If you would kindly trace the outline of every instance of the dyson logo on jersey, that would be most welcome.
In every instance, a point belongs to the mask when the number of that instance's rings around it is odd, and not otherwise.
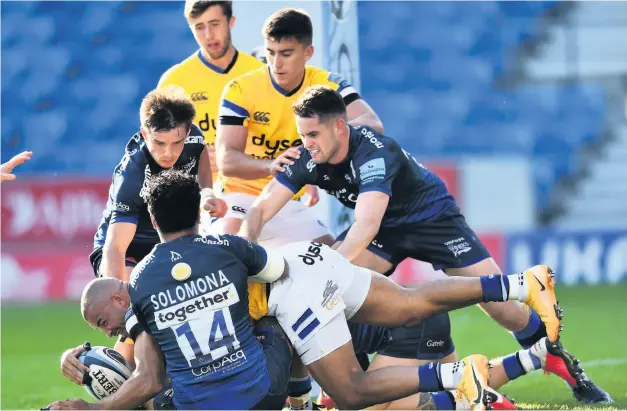
[[[276,139],[266,138],[266,134],[261,134],[261,136],[252,136],[251,142],[256,146],[263,147],[265,156],[261,158],[274,159],[280,152],[284,151],[289,148],[302,145],[302,141],[299,139],[294,140],[290,139],[286,139],[280,140]]]
[[[239,296],[234,285],[232,283],[227,286],[199,296],[193,299],[155,312],[155,321],[158,329],[165,329],[180,324],[184,322],[202,317],[205,310],[214,311],[222,309],[235,304],[239,301]]]
[[[306,265],[312,265],[318,260],[323,262],[323,258],[321,254],[321,249],[322,243],[312,242],[311,243],[304,255],[298,255]]]
[[[192,368],[192,373],[197,379],[217,371],[226,372],[231,370],[242,365],[242,362],[246,362],[247,358],[243,350],[240,349],[212,363],[196,368]]]
[[[373,132],[363,128],[361,131],[362,136],[368,139],[375,147],[379,148],[383,148],[383,143],[380,142],[375,136]]]

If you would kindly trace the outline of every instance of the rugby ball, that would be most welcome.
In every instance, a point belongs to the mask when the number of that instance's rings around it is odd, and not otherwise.
[[[127,363],[120,353],[107,347],[101,346],[91,347],[85,343],[85,349],[78,358],[80,362],[90,369],[89,374],[85,373],[83,378],[84,386],[88,393],[98,401],[116,392],[125,381],[129,378],[132,373]]]

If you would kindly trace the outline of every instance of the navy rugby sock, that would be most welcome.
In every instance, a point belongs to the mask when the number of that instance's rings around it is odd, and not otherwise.
[[[489,275],[487,276],[481,276],[480,278],[483,295],[483,302],[501,302],[509,300],[510,285],[508,277],[503,275]]]
[[[440,392],[430,393],[437,410],[456,410],[456,403],[453,394],[449,391],[444,391]],[[425,393],[420,395],[426,395]]]
[[[428,363],[418,367],[418,373],[419,379],[418,392],[422,392],[441,391],[443,390],[442,384],[437,372],[437,364],[433,362]]]
[[[538,314],[535,310],[531,309],[528,325],[522,330],[513,334],[516,339],[521,346],[526,349],[530,347],[542,338],[547,336],[546,330],[546,326],[542,322]]]

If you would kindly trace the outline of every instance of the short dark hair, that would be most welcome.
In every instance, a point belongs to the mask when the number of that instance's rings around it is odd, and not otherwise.
[[[187,19],[196,18],[203,14],[206,10],[213,6],[220,6],[224,15],[225,15],[228,23],[233,15],[232,6],[232,1],[215,1],[193,0],[186,0],[184,10],[184,14]]]
[[[167,169],[152,177],[142,193],[142,197],[147,204],[148,210],[162,233],[173,233],[194,228],[198,221],[200,210],[200,202],[201,198],[200,189],[196,177],[179,170]]]
[[[309,118],[318,117],[320,122],[324,122],[331,118],[344,117],[346,120],[347,112],[346,106],[342,97],[338,92],[327,86],[321,85],[308,87],[293,105],[292,108],[294,114],[299,117]]]
[[[141,125],[151,131],[168,131],[183,126],[189,131],[196,112],[191,99],[187,96],[182,88],[174,86],[169,86],[162,89],[157,89],[150,92],[146,95],[142,101],[140,109],[140,117]]]
[[[312,44],[313,32],[313,28],[311,20],[308,14],[304,11],[291,8],[285,8],[273,13],[265,22],[262,29],[262,37],[277,41],[288,38],[293,38],[301,44],[308,46]]]

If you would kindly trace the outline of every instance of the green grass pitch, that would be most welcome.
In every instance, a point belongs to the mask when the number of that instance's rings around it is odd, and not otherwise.
[[[66,380],[59,372],[60,355],[66,349],[88,340],[94,345],[113,345],[114,340],[91,328],[82,321],[77,303],[51,303],[37,306],[3,305],[1,315],[1,409],[38,409],[54,400],[78,397],[91,401],[84,389]],[[564,328],[562,339],[565,347],[580,358],[588,375],[614,397],[617,409],[627,409],[627,284],[610,286],[558,288],[558,297],[565,311]],[[476,307],[453,312],[453,330],[458,353],[462,356],[475,352],[494,357],[515,351],[518,347],[514,340]],[[547,376],[539,372],[521,378],[502,388],[501,392],[516,400],[517,404],[522,408],[566,409],[579,408],[563,382],[555,376]]]

